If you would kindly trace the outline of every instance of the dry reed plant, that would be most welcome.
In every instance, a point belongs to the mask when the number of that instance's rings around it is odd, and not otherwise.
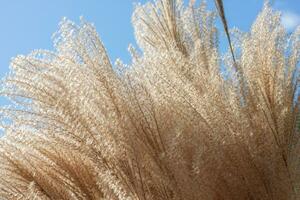
[[[289,36],[280,23],[280,14],[274,11],[266,4],[247,34],[236,30],[232,34],[232,50],[236,56],[234,65],[230,51],[222,56],[218,49],[218,31],[215,25],[216,13],[208,11],[204,2],[199,5],[192,1],[187,7],[179,0],[158,0],[144,5],[136,5],[132,20],[139,49],[129,48],[132,58],[131,65],[126,65],[119,61],[112,65],[94,27],[83,20],[77,25],[68,20],[63,20],[57,33],[54,37],[55,51],[37,50],[26,56],[18,56],[11,61],[11,73],[6,77],[1,94],[10,98],[13,105],[1,109],[2,125],[6,134],[0,141],[0,199],[65,200],[71,199],[108,200],[295,200],[300,199],[300,147],[297,119],[299,105],[298,96],[300,48],[300,27]]]

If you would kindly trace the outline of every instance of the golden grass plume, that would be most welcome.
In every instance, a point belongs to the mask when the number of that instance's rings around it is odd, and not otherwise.
[[[118,60],[115,66],[111,63],[94,27],[82,19],[79,26],[64,18],[54,38],[55,51],[37,50],[26,56],[17,56],[11,63],[11,72],[5,79],[1,94],[10,98],[13,105],[1,109],[2,123],[6,135],[0,140],[0,199],[24,199],[47,200],[51,199],[164,200],[255,200],[296,200],[300,198],[300,146],[297,122],[299,111],[298,95],[300,48],[300,27],[289,35],[280,23],[280,14],[274,11],[266,4],[247,34],[236,30],[232,34],[232,53],[236,56],[233,63],[230,52],[222,56],[218,48],[218,30],[215,24],[216,13],[207,10],[205,3],[184,5],[182,0],[157,0],[136,7],[132,17],[138,49],[130,46],[132,61],[128,66]]]

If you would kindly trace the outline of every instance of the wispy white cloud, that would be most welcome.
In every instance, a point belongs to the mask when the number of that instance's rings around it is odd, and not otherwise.
[[[297,14],[289,11],[283,11],[282,14],[282,22],[286,29],[289,30],[293,30],[298,26],[300,25],[300,15]]]

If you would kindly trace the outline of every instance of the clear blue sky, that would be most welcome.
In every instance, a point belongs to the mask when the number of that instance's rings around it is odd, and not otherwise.
[[[119,57],[126,62],[129,62],[129,56],[127,52],[128,43],[134,43],[134,37],[131,22],[131,16],[134,2],[144,2],[147,0],[0,0],[0,23],[1,27],[0,36],[0,77],[3,77],[8,70],[10,58],[20,54],[27,54],[34,49],[52,49],[51,34],[57,30],[59,22],[64,16],[76,22],[79,20],[79,16],[83,16],[86,20],[94,23],[107,49],[112,61]],[[224,0],[225,8],[230,27],[234,26],[247,31],[261,8],[264,0],[249,0],[245,1],[237,0]],[[300,23],[300,0],[274,0],[274,8],[284,11],[284,22],[291,31],[295,25]],[[212,9],[214,0],[207,0]]]

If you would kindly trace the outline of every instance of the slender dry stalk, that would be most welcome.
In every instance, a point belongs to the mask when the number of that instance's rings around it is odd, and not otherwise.
[[[155,2],[137,6],[133,15],[133,23],[139,51],[130,46],[132,61],[128,67],[119,60],[115,68],[111,63],[94,27],[82,20],[80,26],[64,19],[54,39],[55,51],[37,50],[27,56],[18,56],[11,62],[11,74],[5,78],[2,94],[12,99],[12,106],[2,108],[2,124],[6,134],[0,141],[0,199],[33,199],[37,200],[60,199],[159,200],[239,200],[243,199],[276,200],[296,200],[300,198],[300,145],[297,124],[299,112],[298,88],[299,78],[298,71],[300,56],[300,28],[289,37],[280,23],[280,14],[265,5],[248,34],[237,32],[232,37],[233,52],[222,55],[218,52],[217,29],[214,22],[217,14],[207,11],[204,2],[197,8],[193,2],[186,8],[180,0],[156,0]],[[243,82],[231,58],[230,53],[234,53],[237,65],[242,69]],[[220,66],[224,66],[225,70],[220,70]],[[243,91],[239,88],[244,83]]]

